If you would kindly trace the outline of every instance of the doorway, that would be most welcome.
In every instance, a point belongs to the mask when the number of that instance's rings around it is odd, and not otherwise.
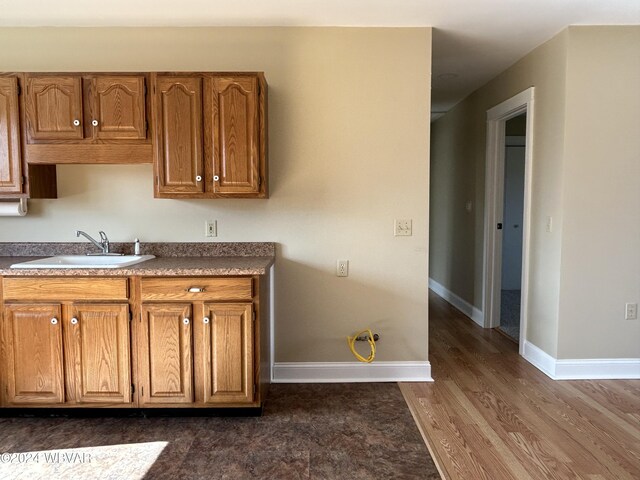
[[[502,258],[500,294],[500,311],[498,329],[518,344],[520,333],[522,267],[522,228],[524,208],[524,185],[526,141],[526,112],[505,121],[504,180],[503,184],[502,247],[501,252]]]
[[[489,328],[498,328],[518,342],[521,355],[526,341],[528,284],[530,202],[532,163],[533,87],[490,109],[487,113],[487,148],[485,210],[485,240],[484,309],[484,327]]]

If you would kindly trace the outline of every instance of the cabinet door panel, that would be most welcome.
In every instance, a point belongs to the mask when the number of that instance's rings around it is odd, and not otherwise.
[[[222,194],[238,194],[259,193],[260,189],[258,82],[256,77],[240,77],[236,78],[214,77],[213,116],[214,175],[218,177],[217,182],[214,176],[213,191]]]
[[[142,355],[140,361],[140,366],[142,370],[143,390],[140,395],[142,403],[193,403],[193,372],[192,317],[190,304],[147,304],[142,307]]]
[[[83,138],[82,86],[81,77],[77,76],[27,76],[27,131],[29,140],[77,140]]]
[[[129,344],[129,322],[128,305],[101,304],[73,304],[65,317],[67,377],[68,391],[75,393],[75,398],[71,399],[79,403],[131,403],[130,357]]]
[[[92,78],[92,88],[94,96],[94,118],[98,123],[94,130],[96,138],[115,140],[146,139],[145,89],[143,76],[97,76]]]
[[[6,375],[7,389],[7,401],[10,405],[29,404],[56,404],[64,402],[64,390],[61,311],[60,305],[9,305],[4,308],[5,337],[7,341]]]
[[[0,77],[0,193],[22,193],[21,155],[20,144],[20,131],[18,97],[18,87],[17,78],[7,77]]]
[[[157,77],[154,104],[154,116],[156,132],[156,139],[154,143],[156,172],[157,177],[156,186],[159,193],[183,194],[204,193],[203,172],[202,115],[202,79],[195,77]]]
[[[204,376],[204,403],[253,402],[253,377],[254,359],[252,326],[253,318],[251,304],[205,304],[203,317],[210,320],[204,327],[201,342],[203,354],[202,365]]]

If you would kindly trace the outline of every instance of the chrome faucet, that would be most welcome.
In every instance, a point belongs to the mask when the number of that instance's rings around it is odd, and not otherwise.
[[[104,231],[99,231],[100,238],[100,242],[99,242],[83,231],[77,230],[75,235],[78,237],[83,236],[86,238],[98,248],[102,251],[100,253],[86,254],[89,255],[123,255],[116,253],[109,253],[110,245],[107,235]]]

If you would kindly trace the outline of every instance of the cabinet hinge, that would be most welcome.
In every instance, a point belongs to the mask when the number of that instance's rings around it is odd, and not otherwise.
[[[133,395],[135,392],[135,385],[133,384],[131,384],[131,394]]]
[[[257,388],[256,384],[254,384],[253,387],[253,392],[254,396],[256,394]]]
[[[26,176],[22,175],[21,178],[21,185],[25,185],[27,182]]]
[[[20,85],[18,82],[17,87],[17,95],[20,96],[21,94],[21,90],[22,90]]]
[[[129,320],[132,321],[133,319],[133,312],[131,311],[129,311]]]
[[[255,311],[253,312],[252,313],[252,320],[255,324],[256,319],[256,315]]]

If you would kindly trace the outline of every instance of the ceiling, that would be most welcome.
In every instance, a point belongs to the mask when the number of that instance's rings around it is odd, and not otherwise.
[[[433,46],[432,113],[444,112],[536,47],[569,25],[640,24],[640,0],[231,0],[119,0],[101,1],[79,0],[0,0],[0,26],[323,26],[434,27]]]

